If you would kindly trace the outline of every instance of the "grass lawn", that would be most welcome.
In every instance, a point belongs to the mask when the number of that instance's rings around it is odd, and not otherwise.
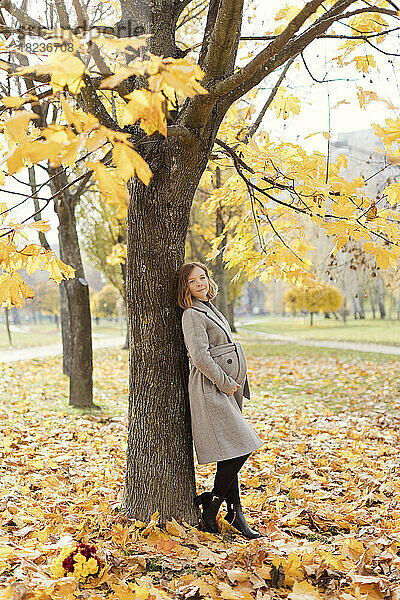
[[[293,316],[281,317],[255,317],[250,325],[243,324],[238,328],[238,332],[256,330],[279,335],[285,335],[299,339],[327,340],[377,343],[381,344],[400,345],[400,321],[394,320],[367,319],[363,320],[349,320],[346,324],[341,320],[337,320],[333,318],[327,319],[318,314],[314,318],[314,326],[310,327],[309,317],[297,317]]]
[[[11,325],[11,329],[12,345],[9,344],[6,328],[4,323],[0,323],[0,348],[9,349],[16,349],[25,347],[40,346],[61,343],[61,329],[57,329],[54,323],[48,322],[44,322],[35,324],[25,323],[17,326]],[[100,326],[92,322],[92,333],[98,335],[111,336],[120,335],[120,327],[118,323],[105,321],[100,321]]]

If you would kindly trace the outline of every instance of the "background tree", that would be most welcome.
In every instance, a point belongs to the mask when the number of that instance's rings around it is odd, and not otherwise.
[[[313,317],[315,313],[324,312],[324,313],[335,312],[343,306],[343,297],[340,292],[340,290],[333,286],[326,284],[322,285],[302,288],[289,288],[285,294],[285,303],[288,310],[294,312],[303,310],[310,313],[310,325],[313,326]]]
[[[50,281],[46,281],[37,283],[35,297],[28,302],[42,314],[52,316],[58,328],[59,324],[60,306],[60,302],[58,289]]]
[[[111,285],[105,285],[102,289],[93,295],[91,301],[91,308],[93,316],[97,318],[101,318],[110,319],[118,316],[118,308],[119,292]]]

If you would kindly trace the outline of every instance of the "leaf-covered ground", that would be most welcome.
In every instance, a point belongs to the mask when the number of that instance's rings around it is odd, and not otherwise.
[[[266,536],[249,542],[221,522],[222,533],[216,536],[173,521],[163,531],[154,522],[146,525],[124,519],[118,512],[125,463],[126,429],[127,355],[122,351],[97,351],[95,365],[95,395],[103,410],[85,414],[66,407],[67,383],[61,373],[61,357],[0,366],[0,420],[2,432],[2,460],[0,471],[0,597],[19,600],[73,598],[107,598],[111,600],[223,598],[227,600],[285,598],[304,600],[319,598],[360,599],[400,598],[400,510],[399,419],[400,389],[397,360],[371,355],[268,345],[245,345],[253,397],[246,407],[246,415],[265,442],[265,446],[252,455],[241,471],[241,486],[247,519]],[[51,579],[49,566],[62,547],[74,541],[95,544],[108,567],[101,581],[88,588],[71,578]],[[212,488],[213,464],[196,467],[199,491]]]

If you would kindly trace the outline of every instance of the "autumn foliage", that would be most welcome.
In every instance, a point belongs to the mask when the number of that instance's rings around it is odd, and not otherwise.
[[[291,312],[304,311],[311,313],[315,313],[324,312],[324,313],[335,312],[343,306],[343,298],[341,293],[336,287],[326,284],[319,284],[319,285],[302,288],[296,287],[288,289],[285,293],[284,300],[286,308]]]
[[[326,357],[309,349],[296,355],[288,346],[278,350],[257,344],[257,357],[246,347],[253,400],[246,409],[250,421],[266,444],[251,456],[240,475],[244,509],[250,520],[266,537],[248,543],[220,517],[221,534],[209,534],[170,518],[164,529],[159,526],[157,513],[148,523],[127,519],[118,512],[124,474],[127,433],[125,394],[128,357],[120,351],[100,350],[96,364],[95,381],[105,410],[99,414],[72,415],[63,409],[68,387],[62,377],[59,358],[0,366],[0,407],[2,434],[2,455],[0,505],[0,593],[3,600],[25,599],[34,600],[181,600],[192,598],[236,600],[332,600],[383,600],[397,593],[399,552],[398,463],[398,363],[390,357],[374,359],[331,353]],[[208,489],[213,479],[213,465],[196,466],[199,490]]]

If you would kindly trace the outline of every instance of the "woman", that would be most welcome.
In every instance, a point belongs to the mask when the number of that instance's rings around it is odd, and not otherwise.
[[[241,345],[233,340],[229,323],[210,301],[216,296],[218,289],[216,284],[210,277],[207,267],[203,263],[191,262],[183,265],[179,271],[178,288],[178,304],[184,311],[182,317],[182,328],[191,366],[189,378],[189,392],[192,432],[198,464],[217,462],[217,468],[212,492],[205,492],[194,499],[197,506],[202,506],[202,520],[205,530],[214,533],[218,532],[216,518],[220,507],[225,499],[228,511],[224,518],[249,539],[261,537],[260,533],[250,528],[243,515],[239,493],[238,472],[251,453],[264,444],[242,415],[243,396],[250,398],[245,357]]]

